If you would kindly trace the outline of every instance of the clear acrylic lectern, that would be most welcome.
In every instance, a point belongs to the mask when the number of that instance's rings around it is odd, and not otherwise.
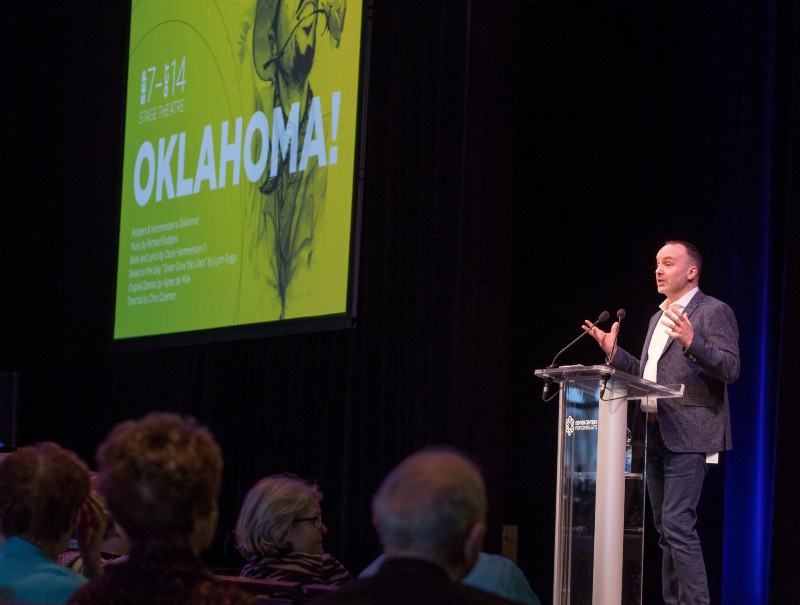
[[[671,388],[648,381],[605,365],[586,366],[576,365],[536,370],[535,375],[547,381],[560,384],[559,405],[556,520],[553,605],[637,605],[641,603],[643,559],[645,476],[644,443],[632,443],[633,457],[630,467],[626,466],[626,444],[630,443],[629,423],[633,415],[640,412],[639,402],[628,404],[631,400],[672,398],[682,396],[683,387]]]

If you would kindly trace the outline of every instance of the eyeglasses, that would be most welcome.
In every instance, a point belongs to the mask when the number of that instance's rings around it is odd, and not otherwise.
[[[322,525],[322,519],[320,515],[313,517],[307,517],[294,519],[293,523],[295,524],[301,522],[310,522],[314,523],[315,527],[318,529],[320,529]]]

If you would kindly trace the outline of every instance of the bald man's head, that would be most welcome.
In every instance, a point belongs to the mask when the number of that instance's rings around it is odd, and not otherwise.
[[[383,545],[388,549],[425,552],[442,557],[450,557],[462,547],[465,538],[476,524],[482,524],[485,520],[487,505],[485,485],[478,467],[464,455],[452,449],[430,448],[409,456],[389,473],[373,499],[373,517]]]

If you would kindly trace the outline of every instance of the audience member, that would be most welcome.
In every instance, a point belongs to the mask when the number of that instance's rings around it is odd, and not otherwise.
[[[487,502],[484,482],[477,466],[457,451],[441,448],[430,448],[410,456],[389,473],[373,499],[373,522],[380,537],[386,559],[373,577],[358,579],[319,599],[319,605],[370,605],[374,604],[389,605],[413,603],[419,605],[497,605],[514,603],[507,599],[461,583],[478,559],[484,540]]]
[[[50,441],[22,448],[4,457],[0,463],[0,530],[6,539],[0,551],[0,600],[37,603],[64,603],[77,589],[88,581],[86,577],[57,563],[58,554],[65,550],[74,533],[77,537],[80,551],[84,559],[87,577],[100,574],[100,546],[107,523],[107,513],[101,499],[91,492],[89,470],[76,454]]]
[[[246,495],[236,526],[237,549],[249,561],[239,574],[243,577],[335,586],[339,586],[352,577],[343,565],[332,556],[324,552],[322,540],[328,529],[322,521],[320,503],[323,496],[317,486],[292,475],[285,474],[266,477],[255,484]]]
[[[127,554],[128,550],[128,542],[123,530],[115,520],[109,518],[103,540],[100,546],[100,562],[102,566]],[[84,560],[79,547],[77,537],[73,537],[68,544],[68,549],[57,557],[58,563],[80,573],[84,573]],[[91,473],[91,480],[93,492],[96,485],[96,473]]]
[[[100,547],[100,563],[103,566],[114,561],[118,561],[127,554],[129,549],[128,544],[127,537],[119,524],[112,519],[110,519]],[[73,538],[68,545],[68,550],[60,554],[57,560],[59,564],[74,570],[80,573],[84,573],[84,561],[80,551],[77,539]]]
[[[205,605],[231,605],[254,602],[237,588],[219,581],[202,567],[199,556],[212,542],[218,515],[218,500],[223,462],[219,448],[208,430],[195,422],[170,413],[154,412],[137,421],[125,421],[115,427],[97,450],[98,471],[97,484],[113,516],[125,530],[131,547],[126,560],[105,566],[104,573],[78,590],[68,602],[74,605],[116,604],[178,605],[201,603]]]
[[[540,600],[533,590],[521,569],[511,560],[500,555],[480,552],[476,564],[462,580],[462,583],[495,594],[502,596],[514,601],[531,605],[540,605]],[[385,560],[383,553],[359,574],[360,578],[373,577]]]

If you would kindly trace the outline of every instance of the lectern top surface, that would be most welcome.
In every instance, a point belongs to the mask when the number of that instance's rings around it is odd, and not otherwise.
[[[596,391],[600,380],[606,378],[609,388],[627,390],[626,399],[650,398],[655,397],[663,399],[681,397],[683,393],[683,385],[662,385],[622,371],[607,365],[595,365],[591,366],[575,365],[535,370],[535,376],[561,383],[567,382],[585,392],[592,393]]]

